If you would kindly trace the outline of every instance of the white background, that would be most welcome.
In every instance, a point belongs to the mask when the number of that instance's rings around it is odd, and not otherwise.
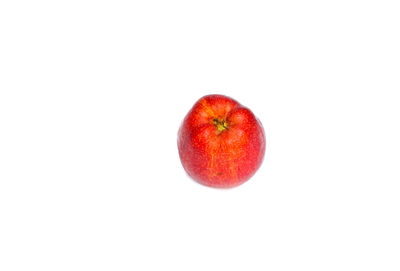
[[[116,1],[5,1],[0,3],[0,270],[219,270],[400,270],[400,127],[400,10],[398,1]],[[248,183],[234,189],[222,190],[208,188],[191,181],[184,172],[179,161],[176,144],[177,130],[184,116],[198,98],[211,92],[229,95],[253,110],[265,127],[267,139],[266,159],[258,172]]]

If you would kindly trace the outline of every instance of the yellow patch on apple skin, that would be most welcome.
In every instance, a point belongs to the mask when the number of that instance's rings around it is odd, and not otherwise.
[[[220,162],[218,158],[221,152],[220,147],[221,149],[221,143],[219,139],[215,137],[212,139],[207,141],[207,151],[209,154],[208,167],[209,177],[214,178],[220,175],[219,173],[218,175],[220,164],[219,166]]]
[[[209,166],[208,168],[211,174],[210,173],[211,177],[215,177],[216,176],[215,169],[215,154],[213,153],[210,154],[211,158],[210,156]]]
[[[205,99],[204,99],[200,101],[200,103],[204,109],[210,117],[215,117],[215,113],[212,109],[211,107]]]
[[[233,180],[236,181],[238,180],[237,168],[233,162],[233,160],[230,160],[229,163],[229,167],[231,175]]]

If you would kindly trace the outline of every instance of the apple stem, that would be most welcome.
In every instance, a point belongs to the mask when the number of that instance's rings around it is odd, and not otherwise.
[[[222,120],[215,118],[214,120],[213,118],[213,123],[216,127],[219,132],[221,132],[227,129],[228,129],[228,122],[227,124],[226,120]]]

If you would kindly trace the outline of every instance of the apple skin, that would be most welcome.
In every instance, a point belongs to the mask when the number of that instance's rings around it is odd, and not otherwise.
[[[253,176],[260,166],[264,157],[266,144],[264,131],[261,123],[250,110],[231,98],[223,95],[208,95],[199,99],[185,117],[178,133],[178,147],[180,159],[183,166],[188,175],[201,184],[212,187],[221,188],[229,188],[237,186],[245,182]]]

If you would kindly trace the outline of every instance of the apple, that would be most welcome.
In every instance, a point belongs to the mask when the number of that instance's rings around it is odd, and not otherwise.
[[[223,188],[229,188],[237,186],[245,182],[253,176],[260,166],[263,160],[265,151],[266,144],[264,131],[261,123],[250,110],[231,98],[223,95],[208,95],[199,99],[190,110],[184,119],[178,133],[178,147],[180,159],[183,166],[188,175],[201,184],[212,187]]]

